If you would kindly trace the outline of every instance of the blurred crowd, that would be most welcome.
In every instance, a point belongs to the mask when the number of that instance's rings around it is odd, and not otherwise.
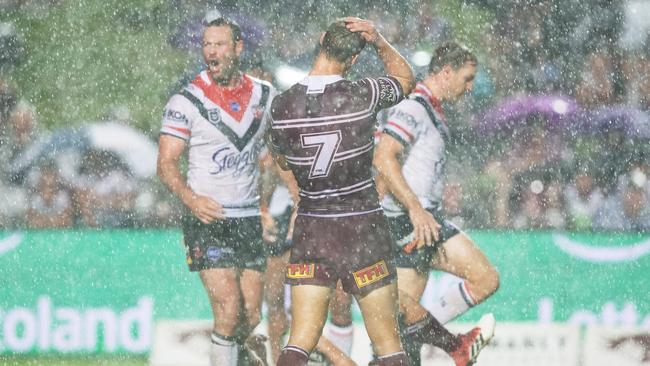
[[[195,1],[170,0],[174,8],[183,10],[184,20],[170,28],[169,43],[196,60],[174,87],[193,76],[202,65],[197,51],[201,21],[207,16],[215,16],[214,8],[240,22],[246,39],[245,63],[252,74],[272,81],[281,88],[309,67],[322,26],[340,15],[357,14],[375,21],[384,35],[410,60],[420,77],[426,72],[429,52],[447,39],[467,40],[479,56],[480,67],[472,93],[458,106],[447,106],[449,126],[453,134],[443,206],[448,217],[464,228],[650,231],[650,3],[644,1],[580,0],[470,0],[445,2],[461,4],[460,11],[476,14],[472,28],[478,36],[469,34],[445,8],[424,0],[393,1],[385,0],[359,2],[287,0],[276,2]],[[12,82],[11,73],[29,53],[10,23],[0,23],[0,48],[11,51],[0,55],[0,180],[0,227],[52,228],[57,227],[147,227],[174,226],[180,210],[153,177],[138,177],[121,157],[109,151],[88,148],[77,155],[74,175],[64,172],[70,165],[63,159],[32,159],[28,169],[18,169],[32,145],[52,134],[38,124],[38,110],[21,97],[20,87]],[[524,97],[540,97],[554,95],[575,106],[575,111],[558,123],[549,115],[533,108],[501,125],[488,119],[487,114],[506,101]],[[366,50],[352,76],[381,73],[371,51]],[[101,119],[129,125],[128,110],[112,107]]]

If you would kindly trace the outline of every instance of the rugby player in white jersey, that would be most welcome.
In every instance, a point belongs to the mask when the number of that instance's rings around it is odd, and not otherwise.
[[[403,319],[407,326],[402,339],[435,344],[449,353],[458,365],[466,365],[474,362],[479,351],[493,335],[494,321],[490,314],[482,319],[478,326],[467,334],[455,337],[440,326],[463,314],[471,307],[483,301],[497,290],[499,283],[498,273],[486,257],[467,235],[440,215],[446,147],[449,131],[441,103],[456,101],[472,89],[477,63],[476,57],[465,47],[450,41],[435,49],[426,77],[405,100],[387,111],[387,117],[374,158],[374,164],[388,191],[381,204],[389,220],[390,231],[400,253],[395,258]],[[447,272],[464,279],[459,285],[448,288],[436,302],[429,314],[415,302],[408,302],[409,298],[419,300],[423,294],[431,268]],[[416,345],[417,354],[420,347]]]
[[[207,67],[191,82],[171,98],[165,107],[159,143],[158,174],[161,180],[182,202],[187,208],[182,225],[188,265],[191,271],[198,271],[209,298],[214,318],[210,358],[211,366],[226,366],[237,365],[240,346],[260,320],[265,259],[262,241],[264,227],[272,227],[270,216],[260,212],[260,200],[258,190],[260,171],[259,156],[265,145],[264,135],[267,131],[267,112],[275,92],[270,84],[242,73],[239,68],[239,59],[243,49],[243,42],[240,28],[233,20],[219,18],[207,24],[203,31],[202,51]],[[187,179],[180,173],[179,160],[185,151],[188,146],[188,168]]]

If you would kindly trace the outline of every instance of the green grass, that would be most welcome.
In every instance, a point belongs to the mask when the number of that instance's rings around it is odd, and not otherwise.
[[[124,356],[102,357],[69,357],[65,358],[61,357],[48,357],[4,356],[0,356],[0,365],[5,366],[65,366],[147,366],[147,359],[144,357]]]

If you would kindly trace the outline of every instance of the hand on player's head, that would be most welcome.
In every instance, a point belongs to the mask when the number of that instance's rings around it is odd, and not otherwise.
[[[375,43],[379,37],[379,33],[375,27],[374,22],[355,17],[346,17],[341,19],[346,23],[346,28],[352,32],[359,32],[366,42],[371,43]]]

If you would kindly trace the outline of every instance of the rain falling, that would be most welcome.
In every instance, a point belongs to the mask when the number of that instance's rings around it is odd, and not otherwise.
[[[208,366],[497,365],[625,366],[650,364],[650,0],[274,0],[108,0],[0,0],[0,365]]]

